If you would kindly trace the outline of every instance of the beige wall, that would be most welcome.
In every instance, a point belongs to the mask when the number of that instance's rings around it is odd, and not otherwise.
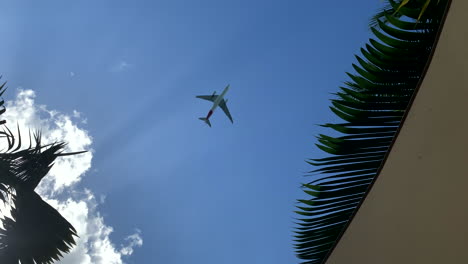
[[[468,263],[468,0],[453,0],[432,61],[406,120],[380,175],[360,209],[326,263],[331,264],[404,264],[408,263],[437,264]]]

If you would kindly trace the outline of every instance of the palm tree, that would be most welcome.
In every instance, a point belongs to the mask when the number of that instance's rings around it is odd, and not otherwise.
[[[424,74],[438,34],[448,1],[415,0],[410,2],[406,0],[397,2],[388,0],[388,5],[375,16],[372,21],[376,26],[371,28],[376,39],[372,38],[361,50],[362,56],[356,56],[358,64],[353,64],[355,74],[347,73],[351,81],[345,82],[345,86],[340,88],[330,108],[344,123],[326,124],[322,127],[332,128],[338,136],[319,135],[317,146],[328,155],[322,158],[307,160],[315,169],[310,172],[322,174],[319,178],[303,185],[303,191],[312,197],[299,200],[298,213],[301,217],[298,221],[295,233],[295,247],[298,258],[309,264],[324,263],[359,207],[369,189],[385,159],[397,133],[420,80]]]
[[[42,179],[48,172],[52,166],[55,159],[60,156],[77,154],[83,152],[69,153],[61,153],[65,145],[63,142],[41,145],[41,133],[34,134],[34,145],[30,143],[28,148],[22,149],[21,138],[18,127],[18,141],[7,127],[0,134],[8,143],[7,149],[4,153],[0,153],[0,200],[5,204],[10,205],[11,218],[6,216],[0,219],[3,226],[0,230],[0,263],[17,264],[20,260],[21,264],[46,263],[52,263],[70,250],[75,243],[76,231],[72,225],[34,191]],[[0,103],[0,115],[5,112],[3,99]],[[4,93],[5,82],[0,88],[0,96]],[[0,124],[5,124],[5,120],[1,120]]]

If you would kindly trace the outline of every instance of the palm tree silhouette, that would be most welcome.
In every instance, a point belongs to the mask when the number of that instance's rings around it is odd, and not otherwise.
[[[47,203],[36,193],[35,189],[51,168],[56,158],[62,156],[79,154],[85,152],[62,153],[66,143],[60,142],[45,145],[41,144],[41,133],[37,132],[33,136],[34,140],[29,139],[29,146],[23,150],[19,128],[17,138],[6,125],[4,130],[0,132],[0,136],[6,140],[7,144],[6,152],[0,153],[0,199],[5,205],[9,205],[11,217],[3,215],[0,221],[4,228],[0,228],[0,263],[17,264],[20,260],[21,264],[39,264],[52,263],[61,258],[63,253],[68,253],[75,244],[76,230],[61,214]],[[0,103],[0,115],[5,112],[3,99]],[[0,97],[5,90],[5,82],[0,87]],[[0,125],[5,125],[5,120],[0,120]]]

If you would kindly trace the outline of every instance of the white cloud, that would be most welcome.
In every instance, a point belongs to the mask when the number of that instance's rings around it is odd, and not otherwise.
[[[75,248],[60,261],[61,264],[118,264],[123,263],[122,256],[127,256],[132,254],[135,247],[141,247],[143,242],[138,231],[128,237],[134,238],[125,246],[121,246],[119,250],[112,242],[108,236],[114,231],[112,227],[105,225],[103,218],[97,210],[97,202],[94,195],[87,188],[84,193],[74,193],[76,197],[70,198],[65,201],[59,201],[55,199],[47,199],[46,201],[60,211],[65,218],[69,220],[71,224],[75,227],[80,237]]]
[[[52,110],[48,110],[46,106],[39,106],[34,103],[35,95],[34,91],[19,89],[16,99],[6,103],[7,110],[2,117],[7,120],[7,125],[11,128],[16,127],[17,122],[21,130],[21,134],[25,147],[29,145],[28,129],[40,129],[42,133],[42,142],[46,144],[56,141],[64,141],[68,143],[64,152],[69,152],[85,150],[91,150],[87,153],[71,156],[59,157],[50,171],[37,188],[37,192],[52,206],[58,210],[76,229],[78,233],[77,244],[60,262],[66,264],[119,264],[124,263],[122,258],[132,255],[134,248],[142,246],[143,242],[139,229],[124,240],[125,244],[118,247],[111,241],[109,236],[113,232],[113,228],[105,224],[104,219],[97,209],[98,202],[92,192],[87,189],[81,191],[76,189],[76,185],[91,167],[93,152],[91,148],[92,138],[87,131],[79,127],[71,118],[81,119],[81,113],[74,111],[72,117],[68,115]],[[99,202],[104,203],[105,195],[100,195]],[[59,197],[69,196],[64,200],[59,199],[58,194],[66,194]]]
[[[87,124],[87,118],[82,118],[82,113],[77,111],[78,110],[73,110],[73,117],[80,120],[81,123],[86,124]]]
[[[123,255],[129,255],[133,254],[133,251],[135,247],[140,247],[143,245],[143,241],[141,237],[141,230],[137,229],[136,228],[136,233],[135,233],[131,235],[124,239],[129,242],[127,242],[127,246],[122,246],[120,253]]]
[[[101,193],[99,200],[100,204],[104,204],[105,203],[106,195],[102,194]]]
[[[117,63],[111,66],[110,71],[113,72],[121,72],[129,69],[133,67],[133,65],[123,60],[122,60]]]
[[[81,113],[76,110],[73,110],[73,117],[78,118],[82,117],[81,116]]]

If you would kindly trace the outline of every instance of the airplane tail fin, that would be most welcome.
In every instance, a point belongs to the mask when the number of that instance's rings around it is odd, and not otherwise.
[[[199,119],[204,121],[208,126],[209,124],[209,127],[211,127],[211,123],[210,123],[209,119],[202,117],[199,118]]]

